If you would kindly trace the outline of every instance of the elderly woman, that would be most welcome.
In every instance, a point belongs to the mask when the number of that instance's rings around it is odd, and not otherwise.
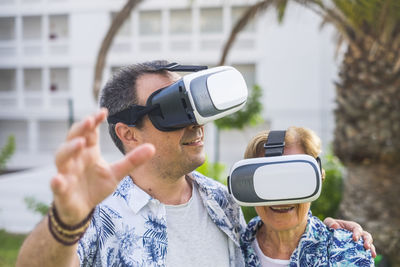
[[[310,202],[306,203],[255,207],[258,216],[250,221],[245,232],[242,236],[242,246],[247,266],[374,266],[370,251],[364,249],[362,238],[357,242],[353,241],[351,232],[341,229],[336,230],[329,228],[317,218],[312,216],[310,209]],[[315,158],[321,153],[321,142],[318,136],[311,130],[299,127],[291,127],[286,131],[285,140],[284,155],[307,154]],[[265,153],[264,145],[268,137],[269,132],[262,132],[253,138],[248,145],[245,154],[245,158],[263,157]],[[325,173],[322,169],[322,180]]]

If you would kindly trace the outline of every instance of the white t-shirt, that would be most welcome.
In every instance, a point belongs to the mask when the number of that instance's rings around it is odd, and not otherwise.
[[[260,248],[256,237],[252,243],[252,246],[256,253],[260,261],[262,267],[276,267],[289,266],[290,262],[290,260],[286,260],[276,259],[271,258],[265,255]]]
[[[168,240],[167,257],[166,261],[168,267],[207,266],[219,266],[217,267],[229,266],[228,236],[220,230],[210,218],[199,194],[197,186],[193,184],[192,198],[187,203],[180,205],[166,205],[167,232]]]

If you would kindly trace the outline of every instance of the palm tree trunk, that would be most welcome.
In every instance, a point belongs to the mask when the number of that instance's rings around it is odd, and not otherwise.
[[[246,11],[240,18],[236,23],[231,31],[229,36],[223,48],[221,57],[219,62],[218,65],[224,65],[226,61],[226,59],[235,41],[237,36],[250,21],[255,18],[256,15],[266,9],[267,7],[275,2],[274,0],[266,0],[259,2],[248,8]]]
[[[113,20],[103,40],[100,48],[98,54],[95,67],[95,71],[93,87],[93,95],[97,103],[98,99],[102,81],[103,71],[105,64],[107,54],[115,36],[118,32],[118,31],[125,21],[129,16],[134,7],[139,4],[143,0],[128,0],[122,9],[118,12],[116,16]]]
[[[377,248],[378,252],[387,256],[393,266],[400,266],[400,212],[398,204],[400,199],[400,75],[394,66],[395,62],[395,53],[389,49],[381,48],[371,56],[371,45],[366,42],[362,42],[359,47],[363,53],[357,57],[350,49],[345,55],[341,70],[339,75],[341,82],[337,84],[337,107],[335,111],[336,125],[335,131],[334,148],[335,153],[347,168],[348,172],[342,202],[340,208],[340,213],[344,218],[357,221],[368,231],[373,235],[374,243]]]
[[[348,173],[345,182],[346,185],[343,194],[343,200],[340,207],[341,213],[345,218],[355,220],[361,224],[364,228],[372,233],[374,239],[374,243],[377,248],[377,252],[386,256],[390,261],[392,266],[400,266],[400,210],[399,206],[400,198],[400,166],[395,166],[389,167],[383,164],[377,164],[374,163],[366,165],[362,164],[347,164]]]

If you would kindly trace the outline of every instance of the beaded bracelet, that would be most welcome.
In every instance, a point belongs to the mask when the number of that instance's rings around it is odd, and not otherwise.
[[[79,223],[75,225],[68,225],[62,222],[59,216],[53,202],[48,213],[48,224],[49,230],[54,239],[65,246],[69,246],[73,245],[78,242],[85,232],[89,226],[91,219],[93,215],[94,209],[92,209],[88,216]]]

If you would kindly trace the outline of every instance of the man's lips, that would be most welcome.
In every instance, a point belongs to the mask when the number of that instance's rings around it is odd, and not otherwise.
[[[286,213],[291,211],[294,210],[295,206],[271,206],[269,207],[273,212],[282,213]]]
[[[188,141],[181,143],[184,145],[194,145],[192,146],[199,145],[203,145],[203,142],[202,137],[198,137],[198,138]]]

